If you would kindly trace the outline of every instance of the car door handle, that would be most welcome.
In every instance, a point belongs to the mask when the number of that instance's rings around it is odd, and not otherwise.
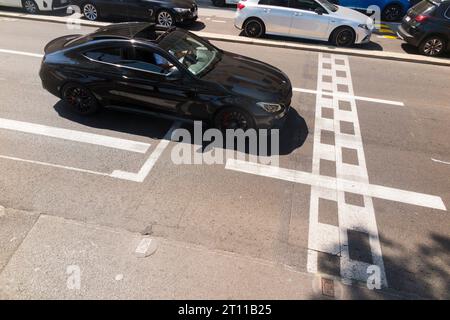
[[[295,12],[294,15],[295,16],[300,16],[303,14],[299,12]]]
[[[262,10],[266,13],[268,13],[272,10],[270,9],[266,8]]]

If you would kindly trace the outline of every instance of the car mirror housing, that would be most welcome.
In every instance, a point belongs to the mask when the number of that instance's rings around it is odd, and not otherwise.
[[[166,79],[169,81],[174,81],[182,79],[182,73],[177,69],[175,69],[166,74]]]

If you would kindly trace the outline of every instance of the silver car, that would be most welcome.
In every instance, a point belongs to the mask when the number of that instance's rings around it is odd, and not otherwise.
[[[369,42],[373,28],[373,20],[369,17],[357,11],[348,8],[335,5],[325,0],[241,0],[237,5],[237,9],[234,23],[237,28],[244,31],[245,35],[252,37],[260,37],[266,34],[278,35],[328,41],[337,46],[349,46]]]

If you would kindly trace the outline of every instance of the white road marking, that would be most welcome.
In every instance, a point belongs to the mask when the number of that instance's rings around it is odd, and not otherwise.
[[[177,121],[171,127],[155,149],[150,155],[146,162],[142,166],[138,173],[135,173],[118,170],[113,171],[111,177],[123,179],[132,181],[137,182],[143,182],[167,146],[169,145],[173,131],[177,129],[181,124],[181,123]]]
[[[21,55],[34,57],[41,58],[43,57],[43,54],[32,53],[28,52],[18,51],[14,50],[0,49],[0,53],[10,54]]]
[[[146,153],[151,144],[131,140],[118,138],[85,132],[42,125],[32,123],[0,118],[0,129],[4,129],[40,135],[72,141],[97,145],[134,152],[142,153]]]
[[[226,21],[220,20],[211,20],[211,22],[220,23],[226,23]]]
[[[404,103],[399,101],[386,100],[382,99],[372,98],[368,97],[356,96],[343,93],[335,92],[327,92],[315,90],[300,88],[293,88],[294,93],[295,92],[300,92],[314,94],[320,94],[337,98],[353,99],[358,100],[378,103],[385,104],[400,106],[404,106]]]
[[[432,158],[430,159],[433,161],[439,163],[450,165],[450,162],[440,160]]]
[[[414,205],[446,211],[446,207],[440,197],[436,196],[393,188],[377,185],[370,184],[363,182],[357,182],[340,178],[335,178],[312,173],[278,167],[269,165],[265,165],[253,162],[234,159],[228,159],[225,168],[231,170],[272,178],[314,186],[324,189],[337,190],[354,193],[376,198]]]
[[[60,165],[44,162],[25,159],[14,157],[7,156],[3,155],[0,155],[0,158],[10,160],[35,164],[52,167],[63,169],[80,172],[98,175],[107,176],[111,176],[107,173],[97,172],[95,171],[83,169],[78,168],[74,167]]]

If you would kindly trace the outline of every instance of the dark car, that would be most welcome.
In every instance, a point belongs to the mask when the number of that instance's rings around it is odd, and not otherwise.
[[[71,0],[72,4],[77,5],[86,18],[93,21],[105,17],[116,17],[124,19],[128,21],[144,20],[150,22],[155,22],[162,26],[169,27],[177,23],[191,23],[198,19],[198,7],[195,0]]]
[[[154,24],[137,22],[110,25],[87,35],[73,35],[57,38],[47,44],[40,71],[43,87],[51,93],[67,101],[73,110],[83,115],[91,114],[103,107],[140,111],[144,110],[172,116],[204,121],[221,129],[237,129],[281,127],[289,110],[292,93],[291,83],[286,75],[278,69],[260,61],[232,53],[223,51],[201,38],[185,30],[174,27],[164,31],[158,29]]]
[[[418,47],[420,53],[429,56],[437,56],[450,49],[450,0],[423,0],[410,9],[404,18],[401,25],[398,30],[398,35],[407,42],[412,45]]]

